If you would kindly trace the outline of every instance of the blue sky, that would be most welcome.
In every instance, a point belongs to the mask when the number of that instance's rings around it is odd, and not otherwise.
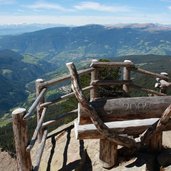
[[[89,1],[79,0],[27,0],[0,0],[0,25],[4,24],[8,24],[37,23],[44,24],[48,23],[55,24],[76,25],[95,24],[107,24],[111,25],[121,23],[127,24],[128,23],[150,23],[171,24],[171,0],[102,0]]]

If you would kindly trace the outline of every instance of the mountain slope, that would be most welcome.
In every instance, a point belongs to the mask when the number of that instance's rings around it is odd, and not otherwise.
[[[24,62],[24,57],[17,53],[10,50],[4,50],[0,51],[0,97],[1,95],[0,102],[0,114],[15,106],[20,102],[24,103],[25,98],[26,100],[27,94],[25,87],[26,83],[27,83],[37,78],[41,75],[53,69],[52,65],[48,64],[47,62],[43,62],[38,64],[32,64]]]
[[[28,53],[33,54],[40,57],[53,62],[66,62],[70,60],[81,60],[87,58],[95,58],[110,57],[126,55],[141,54],[149,54],[171,55],[171,30],[169,29],[155,28],[155,26],[138,27],[133,26],[121,27],[109,27],[98,25],[86,25],[88,26],[74,27],[61,27],[51,28],[30,33],[23,34],[14,36],[5,36],[1,37],[0,42],[0,49],[12,49],[19,52],[23,54]]]

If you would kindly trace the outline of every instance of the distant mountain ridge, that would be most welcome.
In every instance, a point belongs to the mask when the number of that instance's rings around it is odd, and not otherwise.
[[[85,66],[93,57],[94,59],[107,58],[113,60],[124,60],[126,56],[131,59],[135,60],[135,58],[131,55],[136,55],[140,57],[136,59],[137,61],[144,60],[148,62],[158,60],[149,66],[156,68],[160,68],[157,72],[163,67],[162,71],[166,71],[170,68],[171,44],[171,31],[168,25],[167,27],[158,26],[151,24],[140,25],[134,24],[136,25],[113,26],[91,25],[76,27],[60,27],[50,28],[33,32],[10,36],[0,36],[0,94],[2,98],[0,100],[0,114],[7,111],[11,108],[26,100],[27,96],[25,85],[29,82],[48,72],[65,71],[65,63],[73,61]],[[122,58],[115,58],[118,56],[125,56]],[[158,54],[156,55],[145,55],[147,54]],[[49,74],[47,79],[53,74]],[[159,56],[157,55],[168,55],[166,56]],[[148,65],[144,66],[148,68]]]
[[[56,27],[60,27],[65,25],[55,24],[6,24],[4,25],[0,25],[0,33],[1,37],[3,35],[11,35],[20,34],[28,32],[31,32],[47,28]]]
[[[1,36],[0,41],[0,49],[11,49],[18,52],[22,54],[34,54],[34,56],[37,56],[54,63],[58,63],[71,61],[75,60],[79,61],[88,58],[100,58],[121,56],[125,55],[144,54],[171,55],[171,30],[169,26],[168,27],[156,26],[151,24],[149,25],[130,25],[122,27],[118,27],[97,25],[91,25],[76,27],[60,27],[50,28],[42,30],[29,33],[25,33],[20,35],[10,36]]]

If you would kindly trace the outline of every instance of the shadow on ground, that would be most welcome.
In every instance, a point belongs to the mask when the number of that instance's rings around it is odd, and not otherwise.
[[[70,145],[71,135],[70,137],[71,133],[72,127],[67,130],[66,129],[67,135],[66,139],[67,139],[64,150],[63,155],[63,164],[61,168],[57,171],[73,171],[71,170],[80,171],[92,171],[92,164],[88,154],[84,146],[84,141],[82,140],[79,141],[79,151],[80,159],[73,162],[71,162],[67,164],[68,158],[67,153],[68,155],[68,149]],[[56,145],[56,140],[55,136],[52,136],[51,138],[51,142],[52,146],[50,154],[46,171],[50,171],[51,169],[51,165],[53,156],[55,151]]]
[[[131,163],[130,163],[124,167],[127,167],[125,168],[141,167],[144,165],[145,165],[147,170],[150,171],[160,171],[165,168],[171,165],[171,148],[164,148],[159,152],[152,152],[148,150],[145,148],[138,151],[136,151],[133,153],[129,153],[129,150],[123,147],[118,152],[119,157],[118,162],[119,163],[121,163],[130,160],[134,158],[135,160]],[[128,151],[128,153],[125,152]]]

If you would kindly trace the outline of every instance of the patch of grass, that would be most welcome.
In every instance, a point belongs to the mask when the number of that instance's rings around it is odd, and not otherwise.
[[[0,119],[0,127],[6,126],[7,124],[11,122],[11,115],[8,113],[4,114]]]

